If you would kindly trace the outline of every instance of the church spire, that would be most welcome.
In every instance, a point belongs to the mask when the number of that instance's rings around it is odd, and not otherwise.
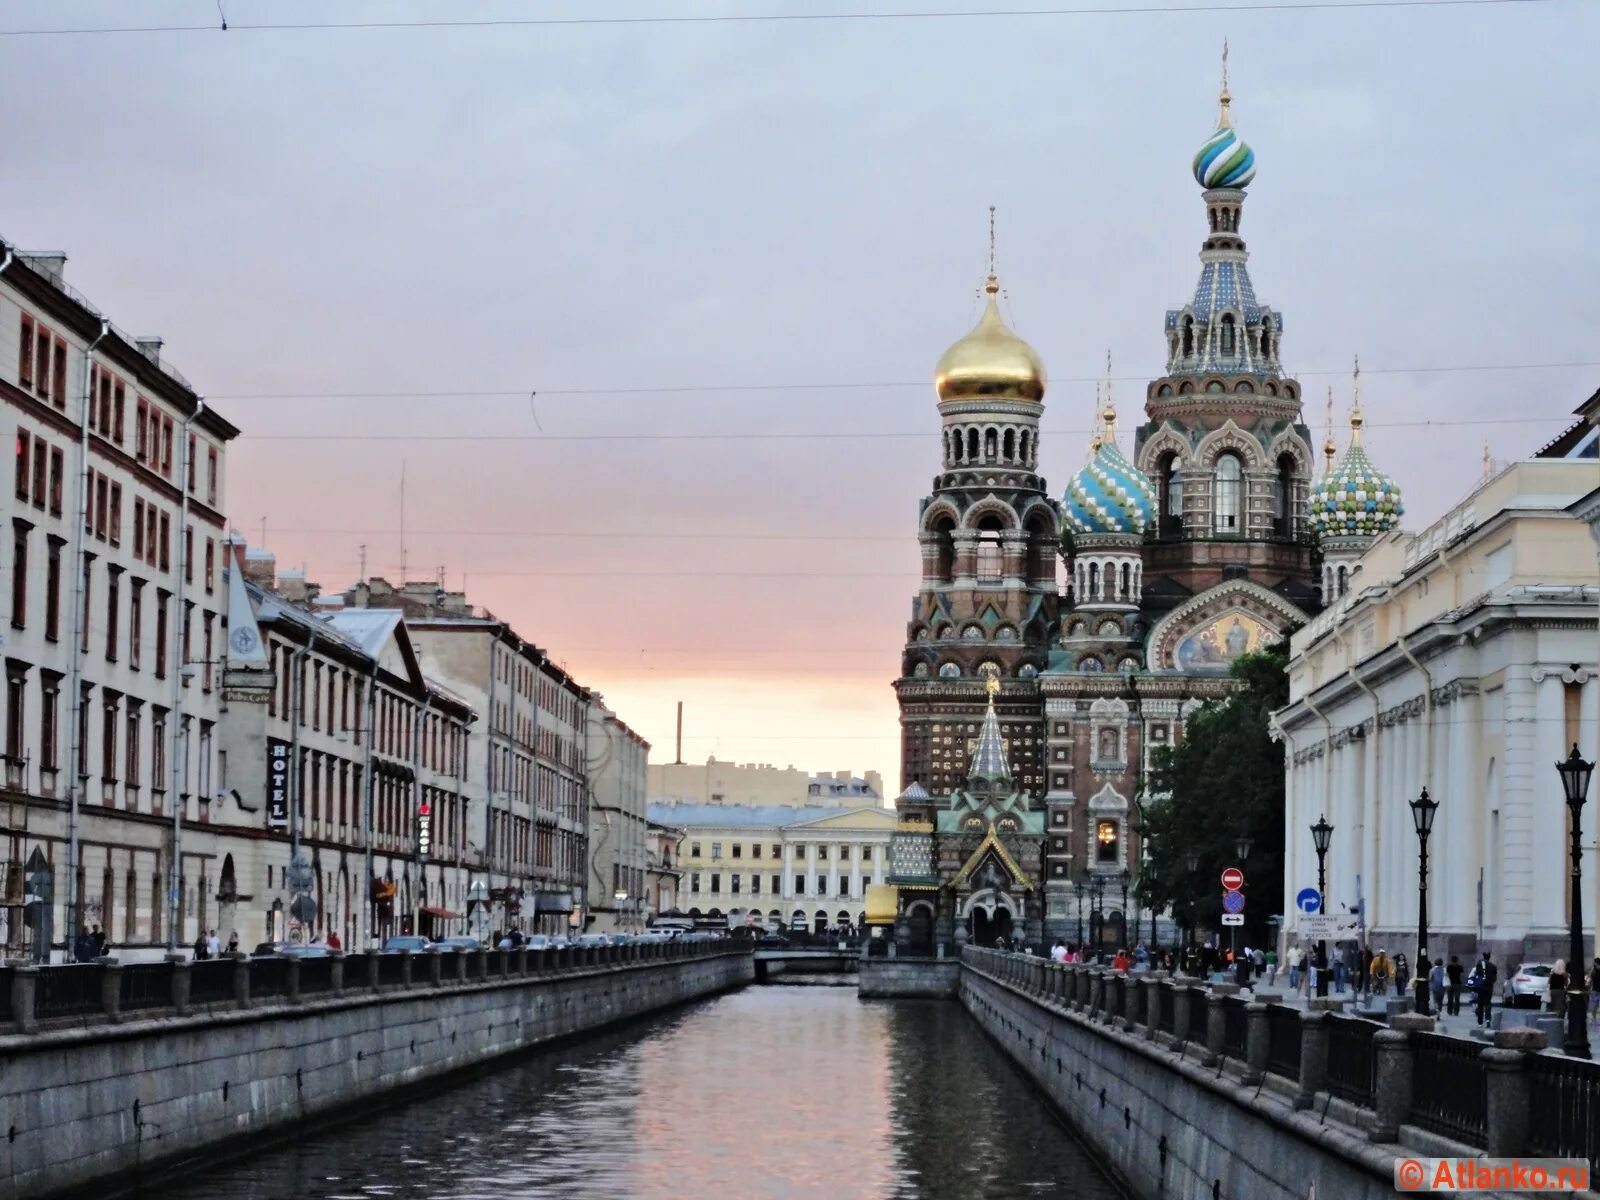
[[[973,753],[969,770],[969,782],[1010,782],[1012,775],[1006,759],[1005,746],[995,708],[995,698],[1001,689],[998,674],[991,668],[985,675],[985,688],[987,695],[987,709]]]
[[[1231,98],[1228,82],[1228,59],[1229,51],[1227,39],[1223,42],[1222,57],[1221,82],[1219,97],[1219,111],[1217,128],[1221,130],[1231,128],[1231,119],[1230,110]]]
[[[1337,449],[1334,432],[1334,419],[1333,415],[1334,405],[1333,389],[1330,383],[1327,390],[1325,421],[1325,440],[1323,445],[1324,463],[1324,475],[1331,475],[1335,466]]]
[[[1350,444],[1352,451],[1361,447],[1361,433],[1364,423],[1364,416],[1361,406],[1359,355],[1354,360],[1352,391],[1352,406],[1350,416],[1351,439]]]

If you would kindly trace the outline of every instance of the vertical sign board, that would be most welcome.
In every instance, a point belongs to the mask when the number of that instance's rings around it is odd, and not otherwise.
[[[291,751],[289,743],[280,739],[268,738],[267,743],[267,822],[270,829],[287,828],[289,818]]]
[[[431,847],[431,805],[424,799],[420,804],[417,815],[417,850],[420,857],[428,857]]]

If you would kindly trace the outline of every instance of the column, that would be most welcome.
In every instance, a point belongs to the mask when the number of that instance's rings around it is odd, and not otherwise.
[[[864,844],[858,844],[851,847],[852,851],[852,858],[850,876],[850,893],[852,901],[861,902],[864,897],[860,855],[869,848]]]
[[[877,884],[882,884],[884,880],[888,850],[888,842],[873,844],[872,883]]]
[[[1531,928],[1543,934],[1559,936],[1564,946],[1567,926],[1567,895],[1570,867],[1568,825],[1564,803],[1554,764],[1564,758],[1571,748],[1566,741],[1563,679],[1557,671],[1542,674],[1536,670],[1535,680],[1533,756],[1529,768],[1530,791],[1526,799],[1531,808],[1532,896]]]
[[[813,901],[818,895],[817,854],[817,844],[809,841],[805,845],[806,867],[806,894],[808,899]]]
[[[839,856],[843,848],[838,844],[829,844],[827,848],[829,867],[828,875],[827,894],[830,901],[836,901],[838,896]]]

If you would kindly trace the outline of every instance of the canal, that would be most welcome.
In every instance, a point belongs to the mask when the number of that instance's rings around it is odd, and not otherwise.
[[[1116,1200],[1119,1195],[1015,1070],[954,1002],[863,1002],[846,989],[751,987],[687,1008],[654,1023],[522,1059],[451,1088],[208,1168],[202,1165],[146,1189],[163,1200],[503,1200],[542,1197],[604,1200],[736,1196],[765,1200],[1010,1200],[1023,1197]]]

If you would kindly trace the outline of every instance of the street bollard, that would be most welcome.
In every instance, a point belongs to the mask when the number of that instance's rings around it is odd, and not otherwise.
[[[428,959],[427,975],[429,984],[435,987],[440,986],[442,982],[443,966],[440,949],[437,945],[429,946],[427,951]]]
[[[285,963],[285,979],[284,1002],[291,1006],[298,1005],[300,997],[300,974],[301,960],[297,957],[290,957]]]
[[[401,978],[400,987],[408,990],[413,984],[413,951],[400,951]]]
[[[529,952],[525,943],[518,947],[515,952],[515,970],[518,975],[526,975],[528,971]]]
[[[185,1015],[188,1008],[191,984],[190,961],[188,957],[180,953],[170,953],[165,955],[163,960],[169,965],[172,1006],[176,1015]]]
[[[1146,1040],[1155,1041],[1167,1006],[1170,1002],[1170,988],[1162,973],[1156,972],[1142,979],[1143,992],[1141,1010],[1141,1023]]]
[[[470,950],[464,950],[455,956],[453,971],[454,982],[459,985],[467,981],[469,956],[474,952]]]
[[[1246,1066],[1243,1081],[1248,1087],[1261,1083],[1265,1076],[1270,1056],[1270,1033],[1268,1004],[1257,1000],[1246,1004]]]
[[[329,951],[330,965],[330,993],[336,996],[342,994],[344,987],[345,953],[342,949]]]
[[[365,988],[370,991],[377,991],[379,986],[381,966],[380,959],[380,953],[376,951],[369,951],[365,956],[367,967],[367,977],[364,984]]]
[[[1172,1024],[1173,1028],[1169,1045],[1174,1048],[1182,1047],[1189,1039],[1193,1021],[1193,995],[1191,991],[1192,978],[1181,974],[1175,974],[1172,978],[1172,986],[1170,998],[1173,1016]]]
[[[1532,1080],[1529,1070],[1530,1058],[1548,1046],[1547,1035],[1541,1029],[1522,1027],[1495,1031],[1493,1045],[1481,1051],[1479,1057],[1484,1066],[1486,1078],[1486,1104],[1487,1156],[1499,1158],[1519,1157],[1527,1153]]]
[[[93,960],[102,967],[100,983],[102,1013],[113,1023],[120,1021],[121,965],[115,957],[100,957]]]
[[[1226,1037],[1225,1032],[1226,1024],[1224,998],[1237,995],[1239,989],[1236,984],[1218,983],[1210,986],[1208,998],[1205,1049],[1201,1063],[1206,1066],[1214,1066],[1221,1060]]]

